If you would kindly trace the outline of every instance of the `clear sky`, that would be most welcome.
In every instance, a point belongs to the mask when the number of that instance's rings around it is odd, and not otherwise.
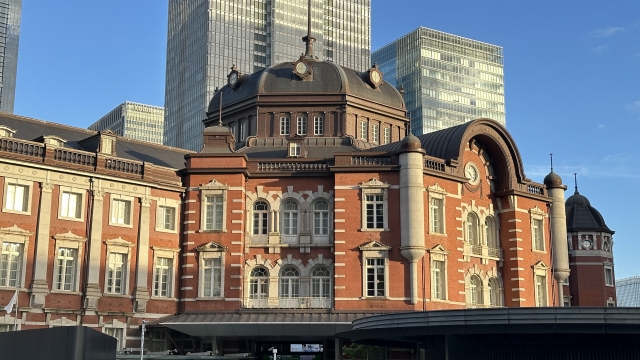
[[[573,173],[577,171],[579,189],[603,215],[609,227],[615,231],[614,246],[616,279],[639,274],[640,235],[633,228],[640,220],[635,211],[635,204],[640,205],[640,57],[640,0],[492,0],[478,1],[372,0],[372,51],[421,26],[501,46],[505,56],[505,84],[507,128],[517,142],[529,178],[540,183],[549,171],[549,153],[554,153],[554,167],[569,187],[567,197],[573,193]],[[168,0],[23,0],[15,114],[21,115],[85,128],[125,100],[163,106],[164,88]]]

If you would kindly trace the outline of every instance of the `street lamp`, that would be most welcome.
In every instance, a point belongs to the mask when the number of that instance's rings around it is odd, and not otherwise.
[[[147,320],[143,319],[142,322],[142,333],[141,337],[140,354],[140,359],[143,360],[144,350],[144,343],[145,327],[148,322]]]

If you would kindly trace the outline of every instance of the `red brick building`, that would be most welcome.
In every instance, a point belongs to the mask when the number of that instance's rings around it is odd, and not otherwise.
[[[121,348],[139,346],[141,319],[154,320],[146,343],[149,350],[212,351],[222,354],[245,352],[267,357],[272,347],[296,359],[305,350],[315,358],[333,358],[340,345],[331,335],[349,328],[352,320],[373,313],[463,308],[561,306],[564,296],[561,284],[570,273],[563,182],[553,171],[541,185],[527,178],[515,141],[501,124],[485,118],[422,136],[405,135],[409,122],[401,92],[383,82],[377,67],[359,72],[315,59],[309,51],[296,62],[279,64],[246,76],[233,68],[227,85],[215,94],[207,113],[203,151],[196,153],[129,140],[109,133],[97,133],[10,115],[0,116],[0,175],[2,260],[0,267],[0,304],[6,304],[19,286],[18,329],[71,325],[91,326],[119,338]],[[0,318],[4,331],[13,326],[13,313]]]

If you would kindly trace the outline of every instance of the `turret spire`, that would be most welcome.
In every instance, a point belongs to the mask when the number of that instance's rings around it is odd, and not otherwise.
[[[308,30],[307,35],[302,38],[303,42],[307,43],[306,44],[306,48],[305,57],[309,59],[313,59],[314,58],[313,51],[313,44],[316,40],[316,38],[311,35],[311,0],[308,0]]]
[[[550,156],[551,166],[551,172],[553,172],[553,155],[551,152]]]
[[[578,190],[577,179],[577,173],[574,173],[574,180],[575,186],[575,190],[574,194],[579,194]]]

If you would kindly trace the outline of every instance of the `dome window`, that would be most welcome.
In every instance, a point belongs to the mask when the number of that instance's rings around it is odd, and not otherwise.
[[[6,126],[0,125],[0,136],[5,137],[13,137],[16,131]]]

